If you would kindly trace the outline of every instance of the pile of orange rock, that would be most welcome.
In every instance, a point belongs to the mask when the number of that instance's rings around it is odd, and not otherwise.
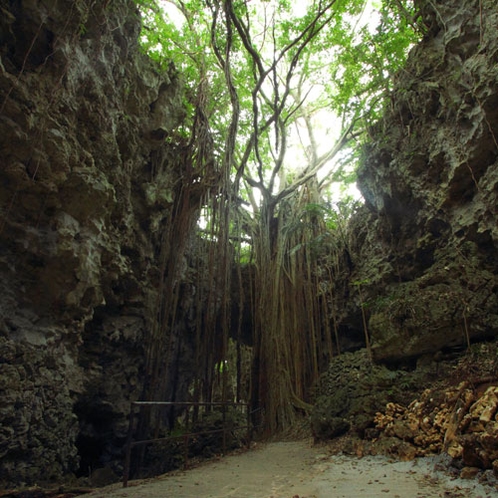
[[[476,474],[480,469],[492,469],[498,477],[498,385],[482,384],[476,388],[467,382],[462,382],[459,386],[441,391],[427,389],[419,398],[406,407],[393,403],[388,404],[384,413],[377,413],[375,419],[378,442],[400,440],[401,444],[392,443],[392,453],[396,453],[396,448],[402,448],[402,454],[397,455],[405,459],[431,454],[446,453],[456,460],[460,460],[468,473],[475,469]]]

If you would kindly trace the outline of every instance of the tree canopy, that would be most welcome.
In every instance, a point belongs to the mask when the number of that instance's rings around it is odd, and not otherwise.
[[[418,34],[413,28],[414,12],[406,0],[311,0],[304,2],[269,0],[220,1],[216,0],[164,0],[160,2],[140,2],[144,20],[142,43],[148,54],[160,64],[174,63],[185,79],[188,89],[186,103],[191,113],[183,131],[189,136],[196,132],[200,119],[205,120],[212,138],[213,153],[222,167],[228,168],[238,192],[250,199],[249,189],[258,189],[256,208],[265,203],[276,204],[326,166],[330,172],[330,161],[348,146],[350,151],[355,149],[352,142],[358,143],[367,123],[379,117],[389,93],[392,75],[403,65],[409,46],[416,41]],[[325,185],[334,179],[343,180],[344,160],[320,183]],[[329,121],[329,125],[318,133],[317,126],[321,118]],[[297,165],[295,154],[297,147],[300,151]]]
[[[141,41],[146,53],[160,66],[174,64],[186,82],[185,105],[189,113],[177,136],[188,142],[194,178],[206,187],[202,205],[206,225],[223,249],[219,256],[226,264],[232,257],[228,249],[235,238],[239,243],[234,251],[241,256],[244,241],[250,245],[250,260],[254,267],[253,284],[253,311],[255,318],[255,362],[260,373],[253,386],[253,397],[264,407],[266,427],[272,431],[291,425],[296,412],[306,409],[306,389],[320,373],[320,346],[326,342],[329,356],[334,354],[329,323],[331,298],[317,291],[320,259],[312,245],[328,231],[325,214],[329,212],[323,201],[333,183],[354,182],[354,162],[371,124],[378,119],[389,100],[392,77],[403,65],[409,48],[420,36],[413,7],[408,0],[312,0],[296,2],[288,0],[139,0],[143,21]],[[225,291],[230,285],[226,276]]]

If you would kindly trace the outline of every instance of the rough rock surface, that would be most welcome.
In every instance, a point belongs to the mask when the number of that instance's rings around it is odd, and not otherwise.
[[[355,433],[363,433],[364,429],[370,425],[376,412],[383,408],[392,398],[389,393],[398,377],[396,373],[389,370],[385,367],[372,364],[365,349],[354,353],[345,353],[332,360],[327,371],[320,378],[316,388],[316,397],[311,417],[311,428],[316,440],[325,440],[339,436],[351,429]]]
[[[471,478],[484,471],[490,471],[498,478],[498,387],[495,380],[493,385],[486,384],[475,386],[465,381],[455,387],[444,389],[428,389],[416,400],[406,407],[390,402],[383,412],[377,414],[375,420],[379,438],[376,442],[377,451],[381,448],[390,455],[406,460],[425,455],[445,453],[451,457],[453,465],[459,469],[462,478]]]
[[[372,142],[365,150],[358,183],[367,204],[350,224],[349,252],[353,267],[340,326],[342,330],[361,337],[363,330],[361,308],[365,310],[375,360],[398,363],[446,348],[464,346],[470,341],[496,336],[498,329],[498,265],[495,257],[498,243],[498,68],[497,9],[494,0],[472,0],[463,4],[456,0],[416,1],[426,29],[424,39],[411,51],[406,67],[396,76],[390,107],[381,121],[371,130]]]
[[[178,192],[180,147],[176,145],[173,131],[183,117],[182,88],[174,69],[159,71],[138,50],[139,17],[133,1],[123,0],[108,2],[41,2],[27,0],[0,3],[0,271],[0,481],[17,483],[59,479],[63,474],[106,464],[120,452],[130,400],[140,397],[143,387],[144,338],[156,318],[159,250],[163,228]],[[79,463],[78,448],[84,459]]]
[[[353,353],[349,352],[335,357],[331,362],[326,372],[322,374],[315,388],[315,400],[310,421],[315,440],[328,440],[347,432],[351,436],[362,438],[371,436],[376,414],[383,411],[387,404],[407,405],[421,393],[425,387],[433,384],[440,378],[454,378],[458,360],[428,357],[421,358],[414,369],[391,369],[381,364],[374,364],[369,357],[367,350],[363,349]]]
[[[389,108],[382,120],[371,129],[372,142],[365,148],[358,184],[367,203],[351,220],[345,254],[350,258],[342,304],[338,306],[340,334],[358,339],[369,333],[373,363],[369,363],[366,353],[338,356],[321,379],[312,425],[318,436],[328,437],[336,417],[347,420],[351,428],[342,446],[355,455],[383,453],[406,459],[445,451],[464,477],[497,472],[496,387],[498,378],[496,343],[479,342],[496,339],[498,328],[497,198],[498,190],[498,40],[496,34],[498,15],[497,2],[472,0],[463,6],[457,0],[415,1],[427,31],[422,41],[411,52],[406,66],[396,77]],[[388,402],[375,416],[372,406]],[[366,408],[361,413],[351,408],[355,403]]]
[[[453,475],[458,475],[463,478],[477,478],[495,485],[498,481],[498,356],[498,342],[475,344],[465,353],[440,359],[436,364],[420,360],[415,369],[404,371],[396,370],[387,375],[385,367],[368,367],[365,352],[341,355],[341,362],[333,362],[328,373],[323,375],[318,388],[323,395],[319,398],[310,421],[319,439],[327,440],[340,434],[328,435],[326,422],[336,416],[337,412],[347,419],[352,428],[345,437],[337,438],[330,443],[333,450],[360,456],[367,455],[385,455],[405,461],[424,456],[441,455],[441,465]],[[372,386],[370,390],[361,387],[367,383],[364,374],[370,372]],[[386,400],[390,400],[375,413],[373,408]],[[379,377],[391,381],[383,389]],[[340,363],[342,376],[333,375]],[[365,407],[363,411],[350,409],[356,405]],[[352,380],[356,375],[357,381],[356,387]],[[325,430],[317,434],[316,428]],[[329,408],[324,414],[323,407]]]

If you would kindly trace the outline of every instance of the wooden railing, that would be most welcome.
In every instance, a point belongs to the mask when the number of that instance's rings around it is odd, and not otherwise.
[[[125,460],[123,476],[123,487],[127,487],[129,479],[131,464],[131,455],[133,447],[143,446],[157,442],[179,439],[184,439],[184,468],[188,468],[188,450],[190,438],[202,435],[219,433],[223,433],[222,444],[223,455],[226,451],[226,433],[230,431],[247,430],[247,445],[250,445],[252,434],[249,406],[245,403],[217,402],[166,402],[144,401],[131,402],[128,435],[125,450]],[[159,406],[176,406],[189,408],[194,407],[206,407],[208,408],[221,407],[222,417],[222,428],[220,429],[195,432],[185,432],[180,435],[173,435],[154,439],[140,440],[134,440],[133,438],[135,431],[135,421],[138,414],[134,411],[138,407],[148,407]],[[246,407],[247,424],[242,426],[233,427],[227,426],[226,411],[227,407]],[[186,429],[188,431],[188,423]]]

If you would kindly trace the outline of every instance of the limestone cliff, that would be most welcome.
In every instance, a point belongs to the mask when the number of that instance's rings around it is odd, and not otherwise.
[[[496,336],[498,329],[498,265],[496,257],[498,242],[498,40],[496,33],[498,10],[493,0],[461,2],[455,0],[419,1],[415,2],[427,31],[422,42],[411,51],[406,67],[397,75],[389,109],[382,120],[370,131],[374,141],[365,150],[358,183],[367,204],[350,224],[350,252],[353,268],[349,283],[349,295],[341,324],[343,332],[361,337],[363,328],[360,307],[365,311],[375,359],[380,361],[401,362],[446,348],[465,347],[469,341]]]
[[[162,234],[179,194],[181,146],[172,133],[183,117],[182,86],[174,69],[158,71],[139,51],[137,41],[141,23],[134,2],[126,0],[95,2],[45,1],[0,1],[0,331],[0,481],[16,483],[55,479],[80,467],[100,466],[120,455],[119,441],[124,437],[129,400],[139,398],[143,388],[144,338],[156,321]]]

